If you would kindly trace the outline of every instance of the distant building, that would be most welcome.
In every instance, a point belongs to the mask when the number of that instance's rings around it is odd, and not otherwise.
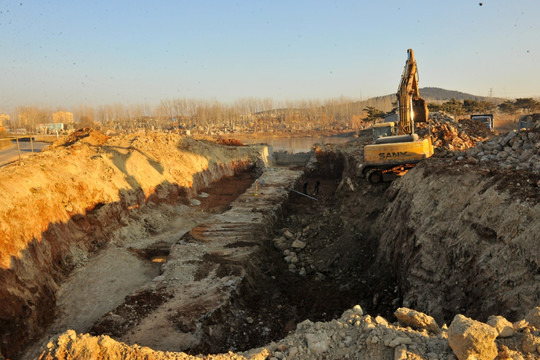
[[[4,114],[0,114],[0,127],[4,126],[5,123],[6,125],[9,123],[10,123],[10,115]]]
[[[73,113],[64,111],[58,111],[54,113],[53,114],[53,123],[73,124],[74,120]]]

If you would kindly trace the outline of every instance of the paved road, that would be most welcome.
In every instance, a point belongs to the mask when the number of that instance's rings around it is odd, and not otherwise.
[[[15,140],[12,140],[13,146],[9,148],[4,150],[0,150],[0,166],[1,166],[13,161],[18,160],[18,152],[17,145]],[[32,150],[30,141],[19,141],[20,146],[21,156],[23,157],[28,156],[32,154]],[[43,142],[33,142],[34,152],[40,152],[44,148],[51,144]]]

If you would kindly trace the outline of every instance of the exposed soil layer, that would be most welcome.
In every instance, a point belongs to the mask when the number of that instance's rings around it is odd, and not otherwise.
[[[404,305],[430,314],[441,323],[449,323],[456,314],[462,314],[484,321],[491,315],[500,314],[512,321],[520,319],[533,307],[538,304],[540,291],[538,276],[540,253],[537,246],[539,225],[534,219],[540,215],[538,175],[499,171],[487,171],[481,167],[454,164],[449,172],[446,162],[435,159],[419,166],[399,183],[393,184],[386,192],[390,201],[384,212],[379,218],[377,226],[381,237],[377,263],[392,268],[399,280],[399,287],[404,299]],[[393,222],[395,226],[384,225]],[[429,214],[423,209],[430,209]]]
[[[23,166],[7,166],[0,169],[0,190],[5,196],[0,206],[0,248],[0,302],[0,351],[7,356],[13,356],[31,339],[38,338],[46,326],[51,323],[55,315],[56,293],[66,276],[80,265],[80,260],[114,240],[116,232],[138,217],[133,210],[161,203],[182,204],[216,180],[255,167],[263,158],[259,149],[244,147],[228,147],[168,134],[135,134],[110,139],[92,130],[86,129],[73,134],[71,138],[53,145],[51,149],[28,158]],[[153,231],[151,223],[141,224],[149,234]]]
[[[200,210],[216,213],[220,213],[229,209],[232,202],[247,190],[255,180],[259,174],[254,171],[246,171],[244,172],[239,172],[232,176],[223,177],[215,182],[209,187],[200,190],[200,193],[205,193],[209,196],[199,197],[200,205]]]
[[[285,189],[293,184],[300,173],[285,169],[268,169],[259,179],[263,185],[252,184],[250,188],[231,203],[227,211],[220,213],[215,209],[223,207],[219,201],[213,201],[215,208],[200,209],[210,214],[206,221],[193,228],[173,243],[166,262],[162,265],[161,274],[98,320],[90,331],[95,334],[108,334],[128,343],[135,343],[165,350],[204,351],[215,351],[231,348],[238,348],[261,341],[260,333],[251,331],[249,335],[237,332],[246,324],[246,313],[254,313],[245,304],[247,299],[258,296],[266,285],[258,280],[271,284],[273,280],[267,275],[261,276],[259,264],[266,263],[268,258],[276,250],[268,247],[272,226],[282,215],[282,207],[289,195]],[[242,181],[236,182],[229,180],[211,188],[201,202],[212,198],[216,194],[235,192]],[[151,304],[158,304],[150,313],[133,311],[133,298],[149,299]],[[164,303],[153,301],[152,294]],[[269,321],[270,328],[281,330]],[[275,330],[270,331],[275,337]]]

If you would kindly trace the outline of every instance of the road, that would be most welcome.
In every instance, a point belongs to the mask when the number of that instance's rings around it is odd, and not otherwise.
[[[9,148],[4,150],[0,150],[0,167],[10,162],[17,160],[19,155],[18,152],[17,145],[15,140],[12,140],[13,146]],[[32,147],[30,141],[20,141],[20,151],[22,157],[28,156],[32,154]],[[33,142],[34,152],[40,152],[44,148],[51,144],[43,142]]]

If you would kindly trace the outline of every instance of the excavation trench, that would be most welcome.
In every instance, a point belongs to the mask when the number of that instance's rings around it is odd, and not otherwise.
[[[255,168],[222,178],[205,189],[200,189],[187,208],[183,197],[179,197],[180,204],[156,200],[143,207],[117,216],[127,219],[105,247],[89,259],[74,260],[75,270],[62,285],[57,295],[55,318],[46,332],[21,358],[34,358],[39,352],[39,345],[55,334],[71,329],[96,335],[109,335],[120,341],[166,351],[182,351],[195,354],[248,350],[282,338],[295,329],[297,323],[305,320],[326,321],[337,318],[347,309],[358,304],[371,313],[389,316],[400,301],[392,273],[379,273],[373,266],[377,253],[377,237],[364,233],[343,214],[341,194],[351,181],[342,177],[347,165],[345,155],[335,152],[318,152],[309,169],[269,168],[260,176]]]
[[[167,261],[161,265],[160,274],[92,325],[90,333],[96,335],[106,334],[126,343],[134,343],[160,350],[189,352],[193,354],[248,350],[282,338],[295,329],[297,323],[305,320],[326,321],[337,318],[347,309],[359,303],[369,311],[388,316],[399,299],[394,292],[395,282],[390,274],[372,273],[372,265],[376,257],[377,245],[374,237],[363,237],[344,222],[339,210],[340,200],[336,192],[345,184],[341,176],[345,166],[344,156],[336,153],[318,153],[316,165],[308,171],[280,168],[270,168],[229,205],[216,206],[204,201],[200,206],[214,215],[178,238],[165,255],[163,243],[156,243],[151,247],[136,252],[147,259],[167,255]],[[213,189],[237,186],[238,178],[228,178]],[[302,195],[305,187],[310,197]],[[209,191],[211,199],[216,195]]]
[[[221,179],[205,189],[199,189],[191,200],[177,195],[177,202],[156,200],[143,207],[117,214],[124,226],[116,231],[105,248],[91,259],[82,259],[84,254],[71,253],[70,269],[76,269],[58,292],[56,318],[46,334],[23,358],[33,358],[48,337],[70,328],[95,335],[109,335],[120,341],[165,351],[182,351],[194,354],[249,350],[283,338],[303,320],[326,321],[337,318],[347,309],[359,303],[367,313],[392,319],[396,308],[405,305],[435,316],[440,323],[449,321],[455,313],[461,312],[480,319],[497,312],[510,318],[518,316],[538,298],[538,284],[529,288],[528,298],[513,306],[523,288],[510,295],[509,284],[534,285],[538,265],[533,255],[524,260],[533,270],[495,278],[483,264],[488,246],[489,253],[500,251],[507,235],[481,220],[467,222],[461,212],[479,211],[474,206],[515,205],[493,191],[497,184],[482,180],[483,173],[471,174],[473,179],[458,178],[464,184],[456,184],[456,174],[446,174],[435,165],[421,166],[404,180],[390,186],[373,187],[357,177],[358,159],[338,151],[319,151],[306,168],[269,167],[261,174],[254,168]],[[455,223],[443,224],[449,211],[444,201],[452,190],[452,219],[458,219],[464,230],[456,236]],[[477,181],[478,202],[456,192]],[[487,292],[496,293],[497,299],[482,299]],[[471,281],[467,280],[467,271],[478,275]],[[99,293],[96,288],[110,286],[109,290]],[[424,209],[431,209],[429,214],[418,215]],[[84,289],[69,282],[88,285]]]

